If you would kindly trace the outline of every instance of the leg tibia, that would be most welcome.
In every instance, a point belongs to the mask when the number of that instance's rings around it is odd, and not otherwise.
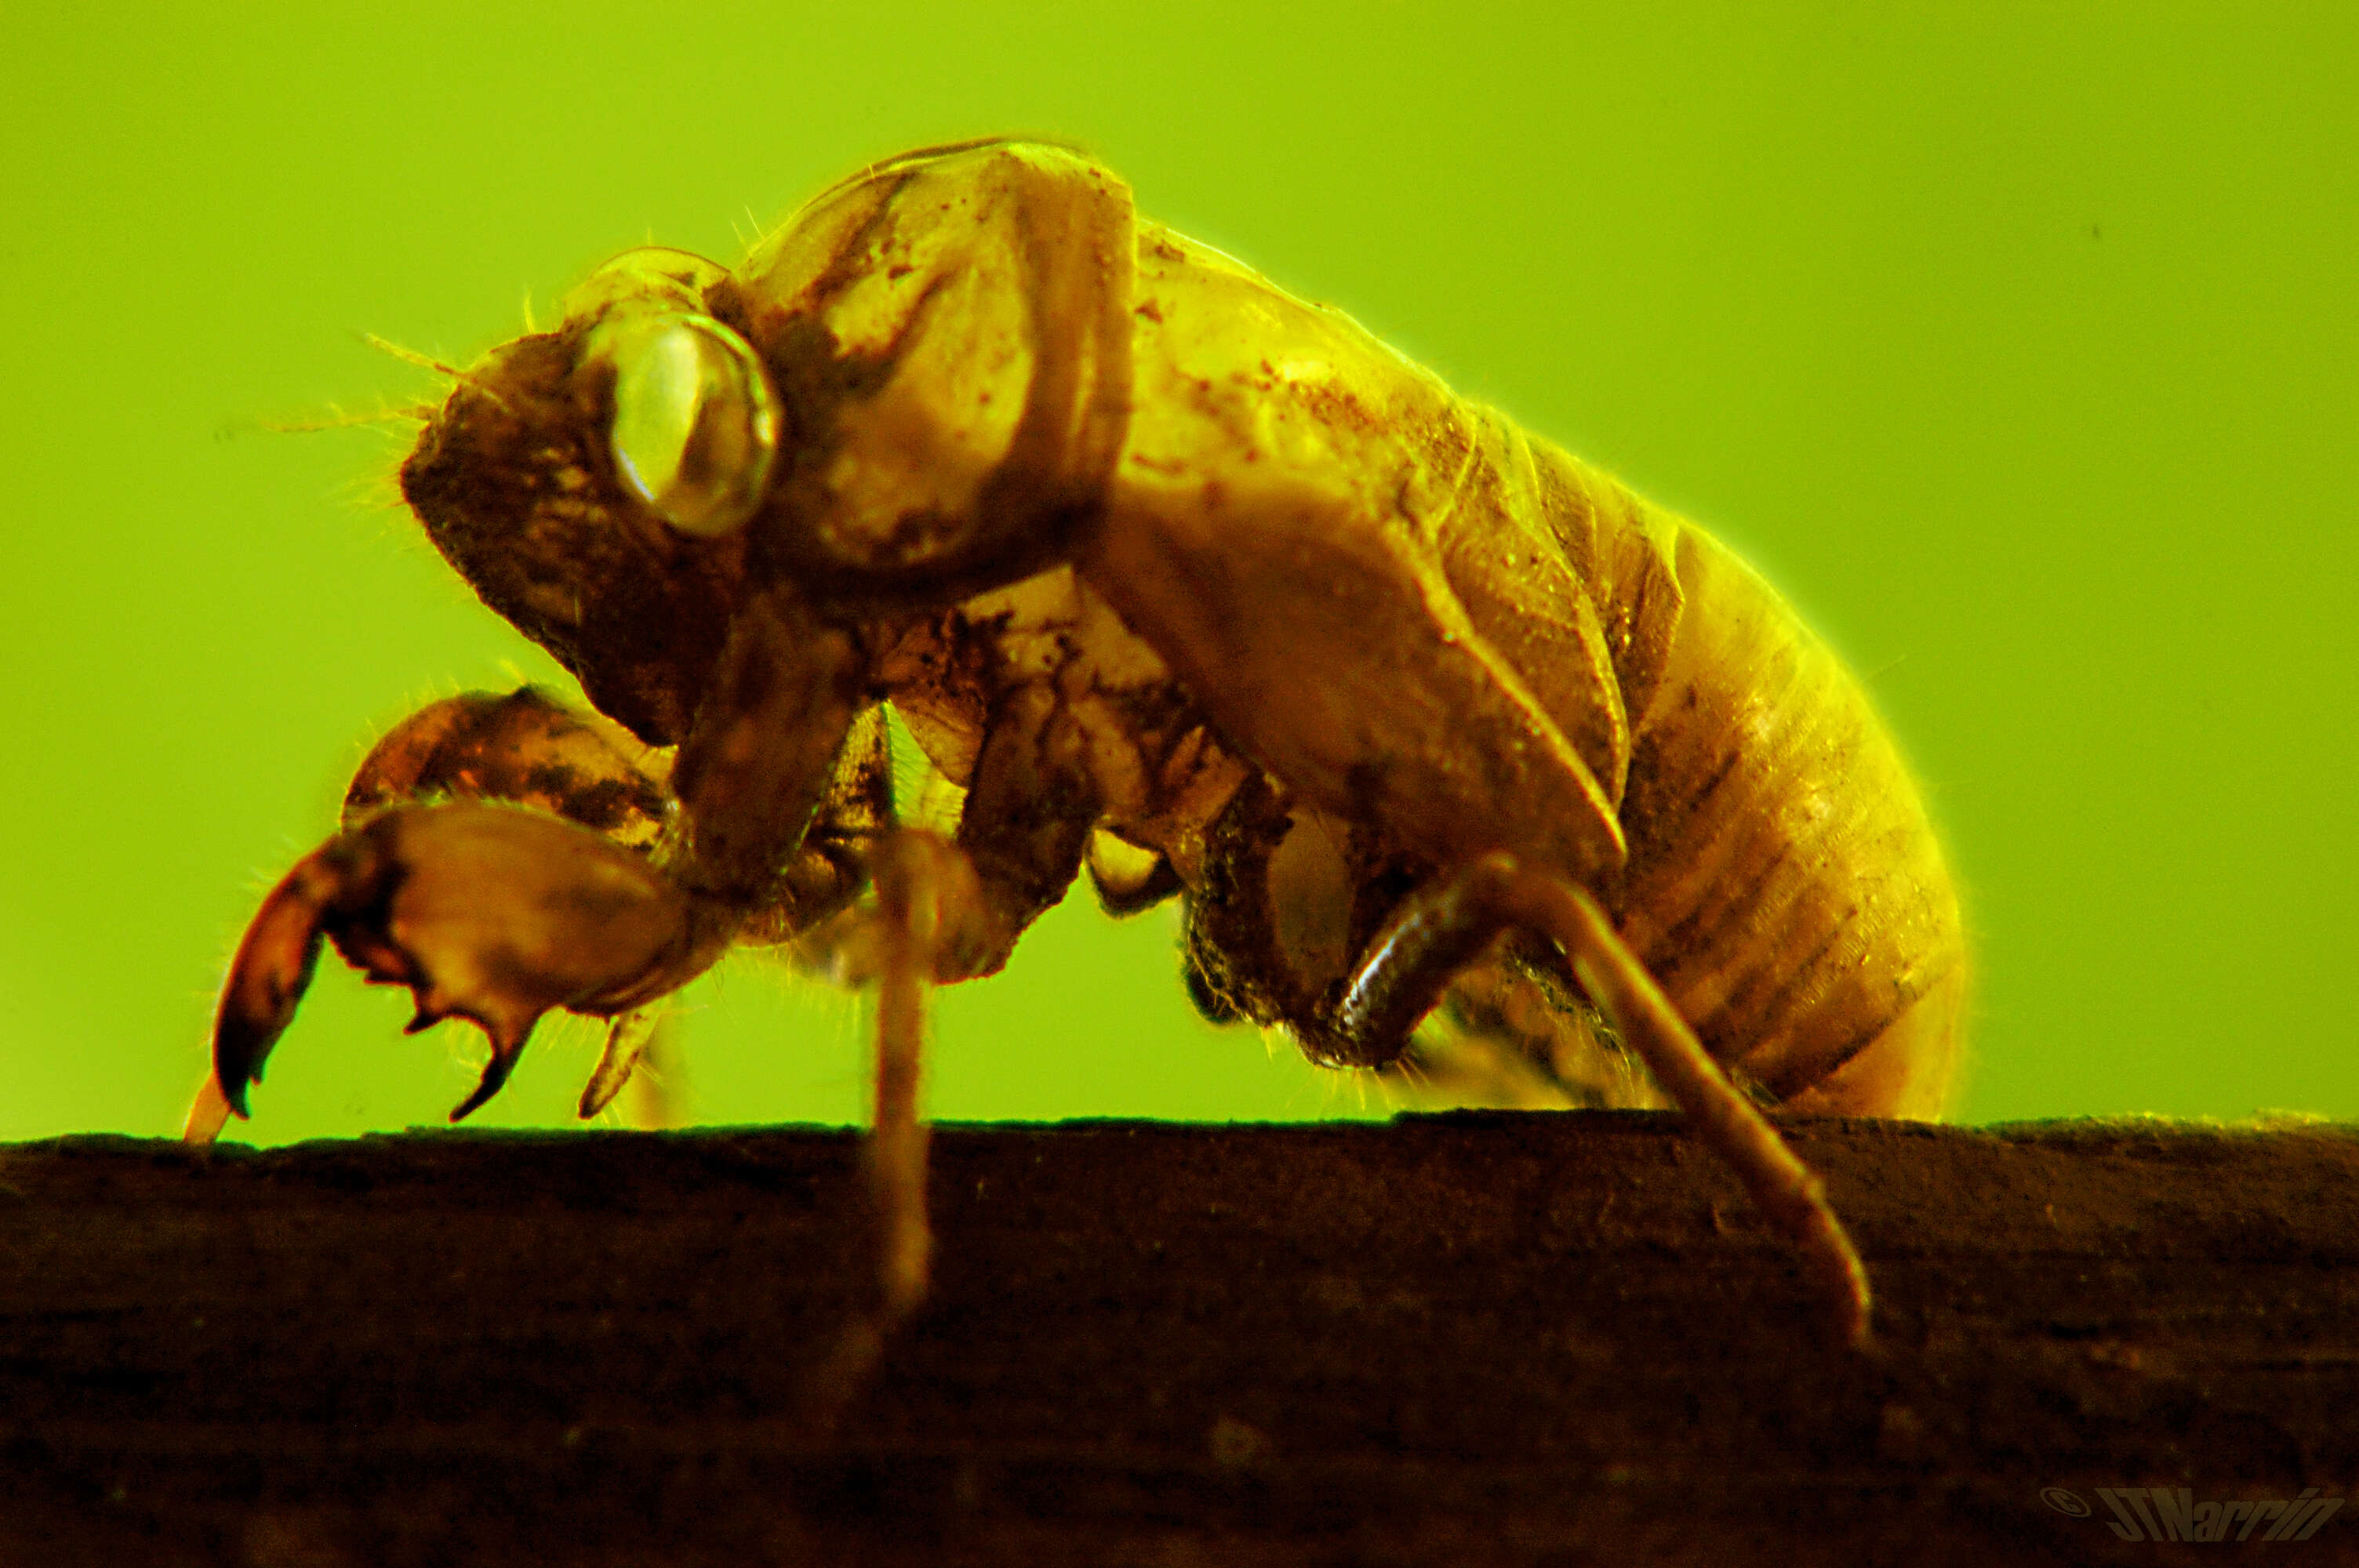
[[[929,1290],[932,1241],[927,1208],[928,1131],[920,1113],[926,1001],[960,930],[988,918],[973,867],[962,850],[923,829],[902,828],[882,839],[870,864],[876,903],[871,929],[877,992],[877,1027],[874,1125],[865,1157],[875,1252],[875,1296],[868,1309],[855,1314],[819,1368],[810,1393],[809,1416],[829,1422],[867,1382],[892,1332],[921,1305]]]

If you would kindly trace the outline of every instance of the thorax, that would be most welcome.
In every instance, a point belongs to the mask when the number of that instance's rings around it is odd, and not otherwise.
[[[971,776],[996,703],[1013,687],[1038,683],[1054,691],[1062,720],[1081,740],[1101,803],[1100,823],[1135,843],[1166,855],[1185,881],[1195,881],[1206,830],[1250,770],[1215,740],[1201,712],[1157,651],[1125,626],[1107,603],[1069,568],[1059,568],[884,629],[880,682],[929,762],[950,784],[963,786]]]

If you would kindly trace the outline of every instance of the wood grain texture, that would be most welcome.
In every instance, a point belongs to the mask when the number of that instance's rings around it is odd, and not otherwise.
[[[2060,1124],[1991,1132],[1860,1120],[1787,1124],[1857,1237],[1880,1293],[1880,1362],[1822,1346],[1808,1283],[1722,1169],[1661,1113],[1416,1117],[1383,1126],[942,1128],[934,1140],[940,1289],[867,1397],[831,1433],[799,1417],[801,1387],[855,1295],[862,1261],[857,1141],[831,1131],[538,1135],[420,1134],[194,1157],[166,1142],[77,1138],[0,1151],[0,1563],[2149,1563],[2158,1550],[2043,1504],[2043,1487],[2189,1487],[2199,1499],[2359,1491],[2359,1139],[2341,1128],[2231,1132],[2149,1123]],[[2359,1555],[2359,1517],[2336,1517],[2291,1555],[2323,1562]]]

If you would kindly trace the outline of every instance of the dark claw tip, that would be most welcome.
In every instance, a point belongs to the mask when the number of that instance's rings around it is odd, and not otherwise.
[[[473,1092],[450,1113],[450,1120],[454,1123],[462,1120],[495,1095],[510,1076],[517,1058],[516,1054],[495,1050]]]
[[[317,853],[300,862],[270,892],[241,942],[224,983],[216,1020],[212,1055],[216,1081],[224,1102],[239,1118],[249,1118],[246,1096],[249,1084],[261,1082],[263,1062],[289,1022],[313,976],[323,940],[328,901],[338,892],[331,867]]]

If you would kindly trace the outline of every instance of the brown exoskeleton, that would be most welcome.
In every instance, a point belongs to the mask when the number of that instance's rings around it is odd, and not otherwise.
[[[1701,531],[1451,391],[1334,311],[1297,301],[1228,257],[1136,217],[1122,182],[1072,152],[999,142],[919,152],[865,170],[798,212],[734,271],[673,250],[628,252],[569,297],[562,326],[499,347],[461,378],[401,469],[402,490],[439,549],[484,599],[577,676],[601,719],[530,693],[438,703],[380,744],[355,782],[343,828],[271,892],[233,963],[191,1139],[208,1140],[245,1098],[307,984],[323,936],[373,979],[411,987],[421,1022],[455,1014],[484,1027],[494,1055],[463,1114],[498,1088],[538,1015],[553,1007],[615,1020],[584,1114],[628,1077],[647,1008],[743,942],[817,944],[880,986],[874,1176],[884,1220],[880,1332],[921,1299],[929,1268],[917,1068],[927,988],[991,972],[1087,861],[1110,905],[1185,900],[1190,989],[1209,1012],[1285,1025],[1321,1062],[1397,1065],[1432,1009],[1579,1103],[1680,1107],[1822,1275],[1848,1338],[1866,1338],[1865,1272],[1819,1186],[1760,1110],[1935,1115],[1953,1064],[1964,969],[1956,898],[1914,787],[1856,684],[1764,582]],[[881,715],[887,701],[965,800],[954,838],[895,825]]]

